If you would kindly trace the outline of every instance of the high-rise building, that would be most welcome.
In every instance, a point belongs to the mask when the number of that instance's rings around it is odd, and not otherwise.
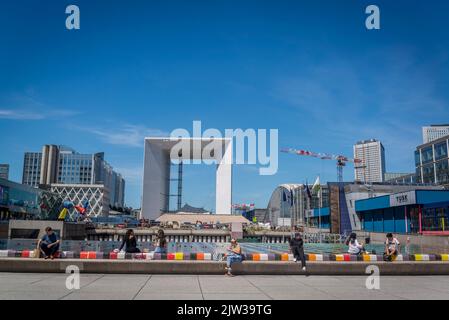
[[[420,183],[427,183],[445,185],[449,185],[449,159],[448,155],[449,145],[449,135],[422,145],[418,146],[415,152],[416,175]]]
[[[40,178],[42,158],[42,153],[38,152],[26,152],[24,156],[24,160],[22,180],[22,184],[30,185],[37,188],[40,182]]]
[[[0,164],[0,178],[7,180],[9,179],[9,164]]]
[[[423,134],[423,144],[429,143],[436,140],[449,135],[449,124],[444,124],[440,125],[436,125],[426,126],[422,128]]]
[[[381,142],[374,139],[357,142],[353,147],[354,151],[354,158],[362,160],[362,161],[359,165],[355,166],[355,180],[367,183],[380,182],[384,182],[384,175],[386,170],[385,165],[385,150]]]
[[[33,186],[45,185],[50,186],[53,184],[62,185],[102,185],[106,188],[109,195],[110,206],[124,207],[124,196],[125,182],[122,176],[114,170],[104,159],[104,153],[86,154],[81,154],[70,148],[65,146],[45,145],[40,153],[25,153],[24,162],[22,183]]]

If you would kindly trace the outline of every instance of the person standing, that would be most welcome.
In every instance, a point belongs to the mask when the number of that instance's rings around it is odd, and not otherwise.
[[[301,262],[301,266],[303,271],[306,271],[306,261],[304,251],[304,241],[303,241],[301,233],[297,232],[299,233],[295,233],[294,237],[290,240],[290,247],[291,251],[294,256],[294,260],[296,263],[299,259]]]

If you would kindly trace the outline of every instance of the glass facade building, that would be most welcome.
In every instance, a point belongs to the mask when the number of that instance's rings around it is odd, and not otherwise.
[[[60,207],[62,203],[62,199],[57,195],[48,191],[13,182],[5,179],[0,179],[0,220],[19,219],[32,219],[55,220],[58,216]]]
[[[449,185],[449,159],[448,155],[449,145],[449,135],[426,144],[417,147],[415,154],[415,159],[416,175],[420,183],[444,185]]]
[[[41,153],[25,153],[24,162],[22,183],[28,185],[36,187],[40,184],[50,185],[55,184],[86,185],[103,185],[107,189],[110,196],[110,205],[116,207],[124,207],[124,202],[125,182],[122,176],[114,170],[104,159],[104,153],[86,154],[81,154],[68,147],[64,146],[45,145]]]

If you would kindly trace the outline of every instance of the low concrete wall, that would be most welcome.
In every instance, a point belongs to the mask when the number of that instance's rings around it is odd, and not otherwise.
[[[60,273],[64,273],[67,266],[72,265],[77,265],[82,273],[147,274],[224,274],[225,262],[199,261],[135,261],[85,260],[73,259],[53,260],[10,258],[0,259],[0,272]],[[381,275],[449,275],[449,264],[442,262],[396,262],[392,263],[380,262],[367,263],[359,262],[309,262],[307,268],[307,275],[366,275],[366,268],[370,265],[375,265],[379,267]],[[234,264],[233,269],[234,274],[257,275],[302,275],[306,273],[301,271],[300,264],[289,262],[256,262],[246,261],[240,264]]]

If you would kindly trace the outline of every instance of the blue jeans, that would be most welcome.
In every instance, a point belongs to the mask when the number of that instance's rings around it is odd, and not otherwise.
[[[236,263],[237,262],[242,262],[242,257],[241,255],[233,254],[229,254],[227,257],[227,267],[230,268],[231,268],[232,264]]]
[[[165,248],[160,247],[156,247],[154,252],[156,253],[165,254],[167,253],[167,249]]]

